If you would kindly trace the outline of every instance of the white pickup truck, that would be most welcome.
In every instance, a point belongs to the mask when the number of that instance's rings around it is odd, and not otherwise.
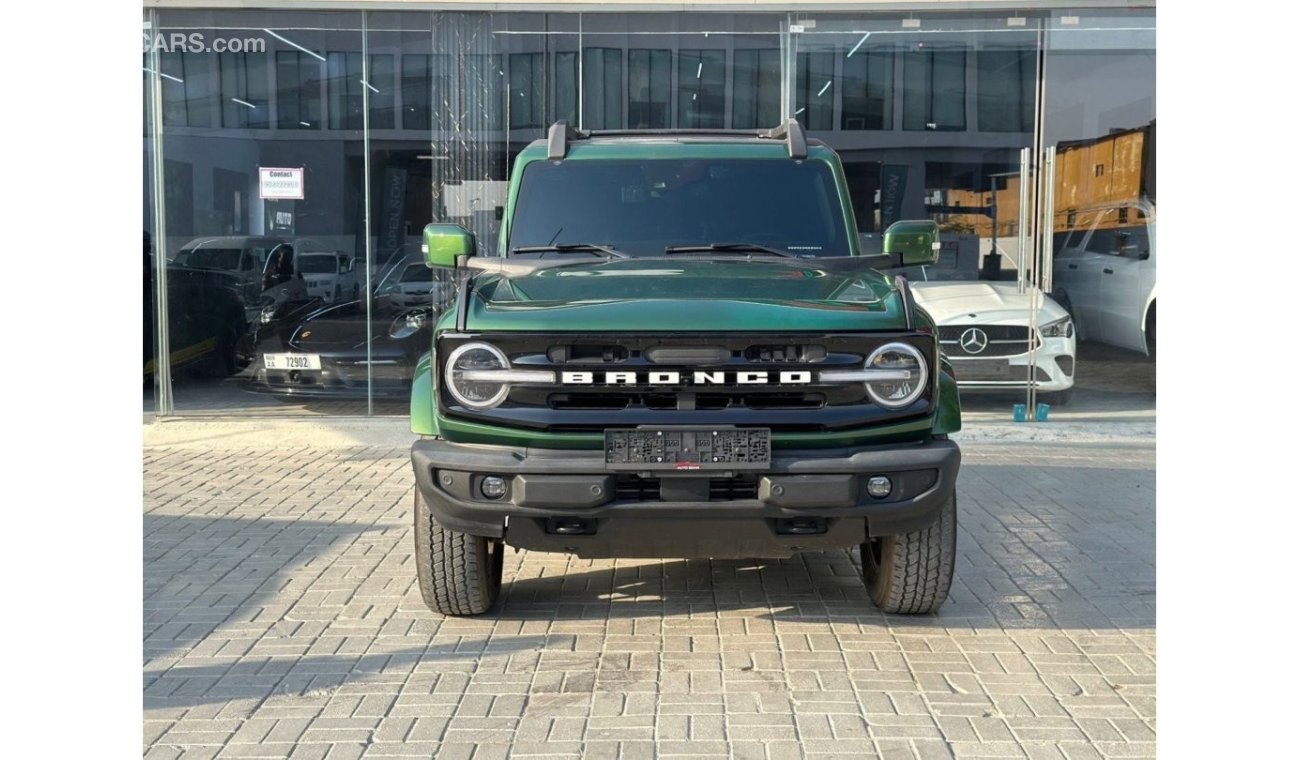
[[[357,279],[353,258],[343,253],[335,251],[300,249],[297,258],[297,271],[304,278],[309,295],[332,303],[359,298],[360,285]]]

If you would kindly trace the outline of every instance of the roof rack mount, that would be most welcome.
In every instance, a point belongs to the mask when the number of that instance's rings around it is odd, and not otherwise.
[[[586,140],[595,137],[634,136],[670,136],[677,135],[755,137],[762,139],[785,140],[790,159],[801,160],[806,159],[808,154],[807,143],[801,126],[796,119],[790,117],[783,124],[770,129],[752,130],[698,129],[669,130],[665,129],[598,130],[583,130],[574,128],[565,120],[557,121],[548,129],[547,144],[548,161],[565,159],[570,141]]]

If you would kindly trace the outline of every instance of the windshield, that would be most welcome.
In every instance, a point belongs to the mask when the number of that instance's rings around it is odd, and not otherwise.
[[[298,260],[298,270],[302,273],[336,273],[337,268],[334,254],[300,254]]]
[[[520,199],[510,233],[509,248],[556,245],[593,244],[609,246],[629,255],[663,255],[666,247],[748,243],[802,256],[845,256],[850,254],[836,183],[829,164],[815,160],[798,162],[786,159],[662,159],[654,160],[572,160],[556,163],[536,161],[525,168],[519,190]]]
[[[180,253],[181,263],[189,267],[234,271],[239,268],[242,250],[237,248],[201,248]]]
[[[433,270],[424,263],[408,265],[406,269],[403,273],[400,280],[401,283],[432,283],[433,279]]]
[[[400,285],[412,272],[421,269],[427,272],[431,271],[423,261],[414,261],[409,258],[401,258],[393,257],[389,266],[378,279],[378,283],[375,287],[376,294],[388,293],[396,291]],[[428,277],[432,277],[432,273]]]

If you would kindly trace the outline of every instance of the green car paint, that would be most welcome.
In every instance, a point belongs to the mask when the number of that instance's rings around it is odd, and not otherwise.
[[[458,224],[431,224],[426,226],[422,248],[426,263],[430,266],[454,267],[458,256],[473,255],[475,248],[474,236]]]
[[[898,255],[900,266],[918,266],[935,264],[938,259],[938,225],[930,220],[904,220],[891,224],[884,233],[882,240],[883,250],[886,255]]]
[[[479,272],[464,310],[464,329],[475,334],[617,333],[835,333],[904,331],[908,323],[903,296],[890,278],[866,267],[830,270],[813,259],[695,258],[665,256],[576,262],[517,274]],[[438,436],[453,442],[567,449],[601,449],[603,433],[545,431],[489,425],[447,416],[438,402],[436,364],[428,355],[416,367],[411,402],[411,430],[421,436]],[[960,403],[951,364],[936,354],[930,357],[935,402],[929,416],[853,430],[772,433],[772,447],[784,449],[854,446],[912,440],[955,432],[961,429]],[[574,143],[563,161],[702,159],[791,160],[784,144],[768,141],[693,141],[669,139],[630,139]],[[496,255],[506,257],[524,172],[533,162],[548,161],[545,143],[535,143],[518,154],[511,176]],[[807,161],[823,161],[832,170],[850,254],[861,255],[847,184],[837,154],[820,144],[809,144]],[[424,237],[430,265],[447,266],[463,253],[468,233],[456,225],[430,225]],[[913,257],[933,256],[933,223],[922,229],[908,221],[891,226],[897,250]],[[434,329],[435,337],[458,330],[455,308],[443,312]],[[935,325],[923,309],[914,308],[915,329],[936,333]]]
[[[433,403],[434,398],[432,352],[422,355],[414,370],[410,406],[411,431],[419,435],[426,436],[436,436],[439,432],[439,426]]]

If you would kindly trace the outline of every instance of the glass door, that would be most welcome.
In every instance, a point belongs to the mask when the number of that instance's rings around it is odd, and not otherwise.
[[[937,265],[905,271],[917,299],[938,322],[942,348],[953,364],[965,401],[970,390],[977,406],[992,397],[999,407],[1043,388],[1064,389],[1070,382],[1045,346],[1041,328],[1052,319],[1037,288],[1034,249],[1036,142],[1040,102],[1042,21],[1025,17],[911,18],[830,16],[788,20],[785,33],[789,77],[784,91],[790,114],[800,121],[808,135],[836,149],[843,163],[864,254],[881,253],[883,233],[895,222],[926,219],[937,225],[942,249]]]
[[[1042,128],[1043,151],[1050,174],[1044,177],[1045,213],[1040,244],[1044,287],[1073,314],[1081,338],[1093,344],[1149,354],[1154,351],[1156,330],[1155,17],[1152,8],[1124,11],[1053,13],[1047,23]]]

